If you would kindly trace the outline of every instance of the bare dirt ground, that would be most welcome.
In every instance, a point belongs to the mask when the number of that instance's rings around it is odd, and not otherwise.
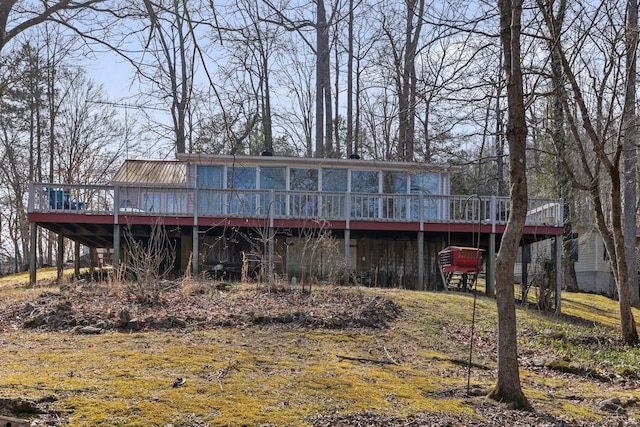
[[[286,286],[280,288],[249,285],[238,287],[218,282],[165,283],[156,301],[142,303],[123,288],[111,284],[80,281],[61,286],[59,290],[48,290],[37,294],[13,294],[0,300],[0,332],[10,332],[32,330],[56,334],[99,334],[109,331],[153,333],[157,331],[180,330],[206,330],[218,328],[252,328],[300,331],[316,330],[357,331],[372,335],[397,326],[412,317],[407,308],[393,298],[352,288],[324,287],[321,292],[304,293]],[[317,414],[307,419],[306,424],[319,427],[340,426],[452,426],[639,426],[635,399],[621,400],[617,396],[621,390],[637,390],[640,386],[638,378],[594,377],[594,371],[577,369],[571,372],[554,371],[535,360],[539,355],[525,349],[521,364],[541,375],[547,375],[570,384],[578,382],[589,383],[601,391],[601,399],[590,403],[602,416],[596,420],[549,414],[544,411],[532,412],[513,411],[504,405],[485,399],[486,389],[474,389],[471,396],[464,387],[449,389],[447,398],[463,400],[473,411],[461,413],[423,411],[407,416],[397,416],[366,410],[350,413],[335,413]],[[30,402],[33,408],[42,412],[30,425],[69,425],[64,415],[47,412],[48,402]],[[0,400],[0,415],[24,415],[25,410],[12,409],[16,399]],[[480,351],[492,352],[496,349],[495,335],[483,334]],[[362,358],[359,363],[394,363],[393,357],[386,358]],[[202,419],[178,425],[200,426],[215,425]],[[468,334],[465,326],[457,326],[456,336]],[[284,424],[259,423],[264,427]],[[575,400],[586,399],[577,395]],[[434,347],[447,346],[435,343]],[[526,387],[535,386],[530,381]],[[546,393],[541,387],[537,392]]]

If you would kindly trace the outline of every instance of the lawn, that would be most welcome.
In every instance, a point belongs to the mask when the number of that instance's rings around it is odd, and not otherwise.
[[[11,402],[23,399],[44,414],[10,414],[32,419],[33,425],[109,426],[188,426],[517,425],[638,425],[639,373],[640,349],[618,343],[617,303],[601,296],[572,293],[563,294],[563,316],[557,317],[529,308],[518,308],[520,365],[523,389],[536,410],[533,414],[514,411],[483,397],[496,382],[496,301],[482,296],[477,297],[471,361],[469,365],[474,299],[472,294],[421,292],[391,289],[316,287],[310,295],[291,288],[275,290],[253,285],[222,287],[215,283],[178,283],[156,304],[138,308],[131,300],[126,307],[143,326],[132,328],[117,324],[126,295],[118,283],[28,287],[17,277],[0,279],[0,299],[2,363],[0,367],[0,401]],[[71,313],[74,322],[43,323],[28,329],[23,326],[38,307],[49,313]],[[183,319],[169,327],[149,327],[162,313]],[[383,311],[395,306],[398,312],[383,318],[369,313],[374,306]],[[96,326],[91,334],[79,333],[87,324]]]

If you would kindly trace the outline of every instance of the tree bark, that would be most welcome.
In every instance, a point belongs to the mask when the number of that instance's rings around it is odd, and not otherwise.
[[[498,381],[488,397],[496,400],[509,403],[519,409],[532,410],[531,406],[521,389],[517,352],[516,320],[513,273],[516,256],[526,217],[528,201],[526,171],[526,140],[527,134],[521,64],[520,40],[522,5],[522,0],[498,0],[500,16],[500,32],[504,58],[508,108],[508,119],[506,135],[509,149],[510,211],[507,224],[496,260],[496,296],[498,311]]]

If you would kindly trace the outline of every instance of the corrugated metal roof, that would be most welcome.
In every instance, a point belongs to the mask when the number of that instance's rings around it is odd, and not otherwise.
[[[186,185],[186,163],[181,161],[153,160],[126,160],[112,179],[112,183],[136,183],[166,185]]]

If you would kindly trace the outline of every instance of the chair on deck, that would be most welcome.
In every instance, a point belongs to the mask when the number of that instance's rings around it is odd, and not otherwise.
[[[84,202],[74,201],[70,200],[71,195],[63,190],[57,190],[49,188],[44,190],[49,196],[49,205],[51,209],[62,209],[79,210],[83,209]]]

